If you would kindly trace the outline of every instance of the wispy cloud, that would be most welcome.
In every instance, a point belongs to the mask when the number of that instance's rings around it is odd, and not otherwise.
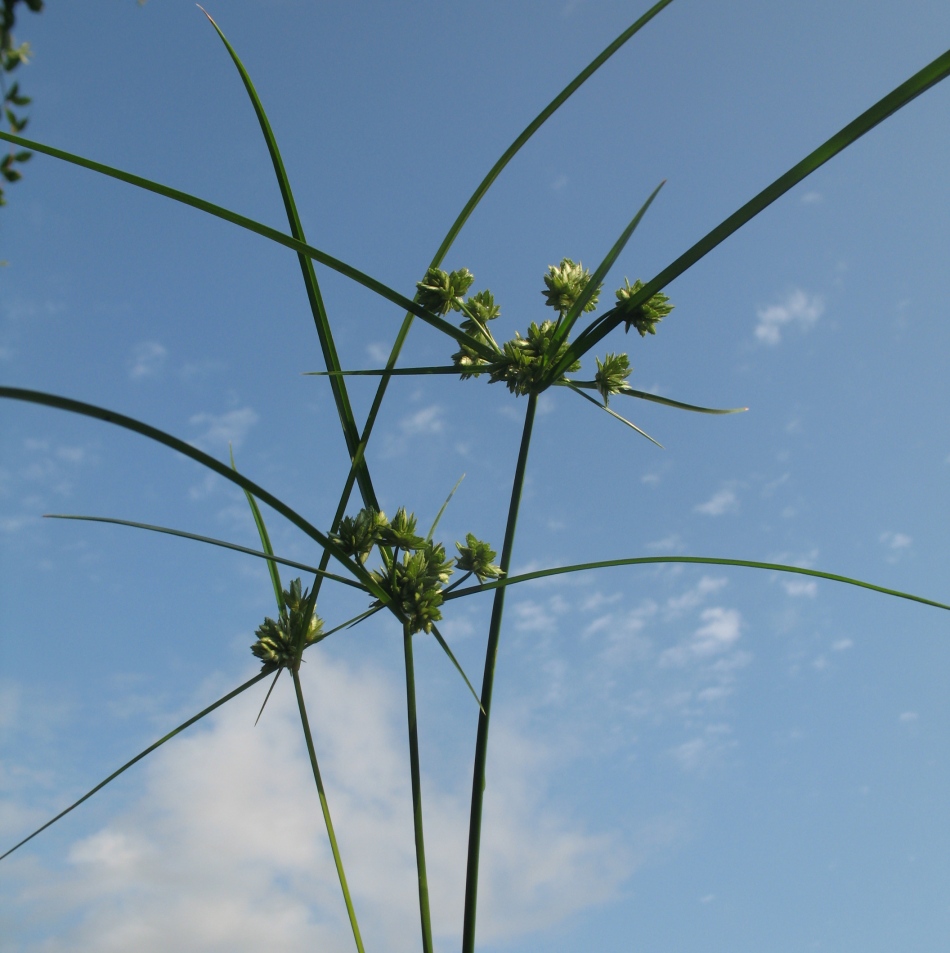
[[[663,652],[659,660],[660,666],[682,666],[694,661],[703,660],[720,654],[731,648],[740,637],[742,625],[741,615],[738,610],[718,606],[706,609],[701,614],[700,618],[703,623],[688,640]]]
[[[250,692],[211,718],[208,728],[176,740],[152,759],[141,796],[106,826],[72,844],[64,871],[49,871],[30,864],[18,872],[17,918],[44,926],[32,949],[95,950],[106,953],[225,950],[246,953],[262,949],[343,951],[352,947],[291,692],[279,684],[257,729],[253,723],[261,692]],[[367,948],[406,951],[417,948],[419,924],[415,906],[415,870],[408,772],[402,758],[405,728],[397,685],[370,669],[358,670],[313,651],[303,674],[313,723],[320,726],[317,745],[349,881]],[[635,865],[612,833],[591,833],[566,819],[548,798],[552,769],[544,747],[500,723],[493,732],[493,770],[482,851],[479,927],[486,943],[549,927],[578,911],[612,897]],[[464,787],[425,777],[427,854],[434,929],[447,945],[455,945],[461,916],[468,813]]]
[[[188,420],[192,427],[202,428],[202,432],[190,442],[205,449],[226,449],[230,443],[236,448],[241,446],[249,430],[259,419],[258,415],[250,406],[221,414],[201,413],[193,416]]]
[[[729,488],[723,488],[718,491],[706,502],[694,507],[694,511],[708,516],[717,516],[736,511],[738,507],[738,499],[735,491]]]
[[[807,295],[802,289],[794,289],[779,303],[762,308],[757,311],[758,323],[755,329],[755,337],[764,344],[774,346],[781,342],[783,329],[793,323],[803,329],[811,327],[824,312],[824,303],[820,297]]]
[[[813,580],[804,580],[795,579],[783,581],[782,585],[788,595],[794,597],[803,597],[814,598],[817,594],[817,583]]]
[[[887,560],[892,563],[897,562],[909,549],[912,543],[912,537],[906,534],[899,532],[886,531],[880,535],[879,540],[888,550]]]
[[[133,347],[131,355],[127,363],[129,378],[133,380],[142,380],[159,376],[163,370],[168,351],[161,343],[154,341],[145,341],[137,344]]]

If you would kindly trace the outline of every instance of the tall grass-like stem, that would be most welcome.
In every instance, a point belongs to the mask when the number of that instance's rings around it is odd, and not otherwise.
[[[478,724],[474,760],[469,835],[467,855],[462,947],[463,953],[474,953],[476,921],[479,857],[486,771],[488,737],[494,676],[502,622],[506,588],[496,589],[490,622],[481,695],[481,708]],[[526,470],[528,455],[537,406],[537,394],[531,393],[529,397],[520,447],[513,482],[503,547],[499,564],[503,573],[507,574],[510,564]]]
[[[408,625],[404,624],[403,638],[404,644],[409,747],[414,834],[417,869],[419,904],[422,937],[423,953],[433,953],[432,931],[425,857],[420,763],[419,752],[412,636]]]
[[[365,953],[355,912],[349,891],[335,834],[315,750],[298,671],[292,668],[292,674],[301,722],[303,729],[313,774],[317,789],[334,861],[357,949],[361,953]]]

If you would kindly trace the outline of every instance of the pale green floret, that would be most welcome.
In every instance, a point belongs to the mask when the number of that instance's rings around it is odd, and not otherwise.
[[[459,570],[472,573],[483,583],[488,579],[499,578],[504,575],[500,567],[492,563],[497,554],[490,547],[488,543],[478,539],[469,532],[466,536],[466,546],[456,541],[456,546],[460,554],[456,564]]]
[[[492,293],[488,290],[484,290],[466,299],[461,310],[466,316],[460,326],[463,331],[483,345],[497,351],[497,346],[487,330],[487,323],[500,315],[500,308],[495,302]],[[462,343],[459,351],[452,355],[453,364],[460,369],[462,379],[479,376],[480,370],[487,362],[470,347]]]
[[[332,537],[348,556],[355,556],[364,564],[370,553],[380,540],[382,531],[388,524],[385,514],[369,506],[361,510],[356,517],[345,517],[341,522],[338,530]]]
[[[595,375],[595,383],[604,400],[605,405],[609,403],[609,396],[627,389],[627,379],[632,372],[627,354],[614,354],[608,353],[602,363],[599,358],[595,358],[598,369]]]
[[[408,514],[404,507],[400,507],[392,521],[380,530],[380,541],[383,545],[387,545],[405,550],[419,550],[425,545],[425,540],[415,533],[417,519],[413,514]]]
[[[631,300],[645,287],[638,278],[632,285],[625,278],[625,285],[616,291],[617,311],[624,316],[626,323],[625,331],[629,331],[631,326],[635,327],[642,336],[656,333],[654,326],[673,310],[674,306],[668,303],[670,298],[660,292],[639,305],[632,305]]]
[[[520,396],[540,392],[551,382],[547,379],[548,368],[558,361],[569,348],[568,341],[563,341],[554,349],[553,338],[556,326],[554,321],[545,321],[540,325],[533,322],[529,325],[527,338],[523,338],[516,331],[516,337],[504,344],[503,359],[490,366],[491,374],[490,383],[504,381],[512,393]],[[567,370],[573,372],[580,368],[580,362],[573,362]]]
[[[438,268],[429,268],[424,279],[417,283],[419,303],[425,308],[438,314],[445,315],[451,310],[461,310],[462,297],[468,290],[474,280],[472,273],[465,268],[448,273]]]
[[[401,560],[395,561],[383,570],[371,572],[372,577],[391,597],[391,605],[404,619],[411,635],[421,631],[431,632],[432,625],[442,618],[440,608],[443,601],[443,588],[451,576],[454,559],[446,559],[444,546],[428,541],[423,541],[423,546],[413,552],[405,552]]]
[[[285,667],[295,668],[299,665],[300,655],[305,648],[318,640],[322,632],[323,622],[315,613],[309,599],[309,591],[303,591],[300,578],[291,582],[290,589],[283,591],[283,606],[276,621],[267,616],[255,633],[259,639],[251,646],[252,653],[263,662],[262,671],[266,672]]]
[[[570,311],[590,280],[590,272],[580,264],[565,257],[558,266],[549,266],[548,273],[543,277],[547,288],[541,292],[547,299],[546,304],[559,312],[562,317]],[[602,285],[596,289],[584,307],[585,313],[595,310]]]

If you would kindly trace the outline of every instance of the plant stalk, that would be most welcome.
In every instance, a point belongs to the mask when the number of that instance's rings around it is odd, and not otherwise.
[[[330,844],[357,950],[361,953],[365,953],[354,908],[352,903],[338,846],[333,827],[323,783],[319,769],[303,695],[298,670],[292,668],[292,673],[299,711],[315,782],[318,793]]]
[[[420,915],[422,935],[423,953],[433,953],[433,949],[424,842],[421,783],[418,738],[412,638],[408,625],[404,624],[404,642],[411,780],[414,832],[417,867]]]
[[[462,953],[474,953],[480,843],[486,772],[488,735],[494,675],[502,621],[506,588],[501,586],[495,590],[489,631],[481,696],[481,710],[478,723],[474,763],[467,862],[462,945]],[[500,564],[502,571],[507,574],[510,564],[531,439],[537,404],[537,394],[530,394],[513,483],[511,498]]]

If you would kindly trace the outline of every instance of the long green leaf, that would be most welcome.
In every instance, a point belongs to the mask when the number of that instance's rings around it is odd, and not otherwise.
[[[629,386],[616,393],[623,396],[628,396],[654,402],[679,409],[710,415],[728,415],[748,411],[749,407],[725,408],[711,408],[690,404],[631,388]],[[563,379],[558,383],[563,386],[572,385],[576,388],[581,388],[593,390],[597,389],[596,381],[580,381],[572,379]]]
[[[432,630],[432,634],[464,681],[482,713],[485,711],[474,687],[446,641],[434,624]]]
[[[592,76],[641,29],[673,1],[660,0],[615,39],[576,76],[523,130],[492,167],[467,202],[446,235],[433,261],[433,268],[439,265],[472,213],[499,175],[520,150],[551,116]]]
[[[440,508],[428,532],[426,539],[431,540],[438,525],[445,511],[466,475],[463,473],[450,492]]]
[[[613,411],[607,406],[596,400],[582,390],[568,382],[566,382],[571,389],[580,396],[590,402],[599,409],[603,410],[623,423],[647,439],[661,449],[666,449],[658,441],[630,421]]]
[[[630,305],[642,304],[702,258],[727,238],[793,187],[887,118],[950,74],[950,49],[891,92],[834,135],[713,229],[642,288],[639,294],[631,299]],[[571,345],[556,369],[560,374],[624,320],[624,315],[615,309],[596,321]]]
[[[340,260],[284,233],[244,216],[184,192],[79,156],[5,132],[0,131],[0,140],[4,140],[122,181],[205,212],[260,235],[323,264],[406,310],[488,359],[494,355],[491,350],[453,325],[388,286]]]
[[[264,551],[269,558],[267,566],[274,591],[278,612],[282,612],[284,607],[283,589],[277,565],[273,560],[274,554],[267,529],[259,508],[253,495],[245,489],[245,496],[250,508],[261,542]],[[232,447],[229,447],[231,468],[238,473]]]
[[[261,672],[183,723],[145,749],[114,772],[61,812],[34,831],[28,836],[0,855],[0,861],[8,856],[65,816],[131,767],[175,736],[264,678],[267,673]]]
[[[554,351],[559,342],[566,340],[574,324],[600,286],[609,271],[636,229],[648,209],[666,182],[664,179],[653,191],[624,230],[593,274],[557,329],[553,339]]]
[[[950,605],[898,590],[888,588],[843,575],[779,563],[737,559],[710,557],[673,556],[655,556],[606,560],[538,570],[458,590],[445,595],[445,601],[489,590],[503,588],[529,581],[562,574],[606,568],[636,565],[665,564],[690,564],[730,566],[804,575],[854,586],[930,606],[950,611]]]
[[[251,492],[260,500],[273,508],[317,542],[355,576],[373,596],[388,605],[389,597],[362,566],[350,559],[342,549],[294,510],[263,488],[232,470],[225,464],[176,437],[133,418],[97,406],[44,392],[0,386],[0,398],[13,399],[63,410],[103,421],[132,431],[171,448],[188,457],[240,487]]]
[[[551,116],[598,70],[637,33],[673,0],[659,0],[590,62],[521,132],[492,167],[476,188],[447,232],[430,263],[430,267],[439,267],[463,227],[488,190],[511,160]],[[391,377],[389,371],[394,368],[417,311],[407,307],[407,313],[398,332],[386,364],[386,370],[379,385],[362,432],[360,446],[364,451],[371,435]],[[352,487],[352,477],[347,480],[341,498],[341,508],[345,510]],[[467,951],[474,942],[473,936],[464,940]],[[478,351],[485,359],[492,360],[492,355]]]
[[[273,552],[259,551],[218,539],[161,526],[114,518],[83,515],[59,514],[45,514],[43,518],[85,521],[131,527],[197,541],[260,558],[265,560],[316,574],[344,585],[366,591],[365,587],[355,580],[324,571],[305,563],[277,556]]]
[[[641,391],[628,387],[618,392],[620,395],[633,397],[688,411],[712,415],[729,415],[748,411],[749,407],[723,408],[711,408],[690,404]]]
[[[240,75],[252,104],[268,148],[282,197],[292,236],[303,243],[306,239],[291,187],[271,125],[252,81],[240,58],[214,19],[199,5],[223,43]],[[297,253],[312,314],[327,368],[333,372],[341,368],[330,325],[312,261],[305,254]],[[352,461],[359,442],[359,434],[344,382],[333,380],[331,386],[349,455]],[[356,473],[365,505],[379,508],[367,465],[364,460]]]

